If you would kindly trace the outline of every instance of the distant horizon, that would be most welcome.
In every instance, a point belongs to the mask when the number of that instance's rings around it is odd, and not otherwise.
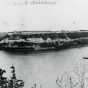
[[[1,29],[0,32],[13,32],[13,31],[79,31],[79,30],[84,30],[84,31],[87,31],[88,29],[84,27],[79,27],[79,28],[69,28],[69,27],[62,27],[62,28],[59,28],[59,27],[52,27],[52,26],[51,27],[48,27],[46,26],[44,27],[44,26],[40,26],[40,27],[30,27],[29,29],[28,28],[27,29],[23,27],[22,29],[21,28],[16,28],[16,29],[15,28],[13,29],[8,27],[7,29]],[[7,29],[9,29],[7,30]],[[24,28],[24,29],[23,28]]]
[[[64,31],[65,32],[70,31],[68,32],[73,31],[88,31],[88,30],[82,29],[78,30],[80,29],[76,30],[18,30],[6,31],[0,31],[1,32],[63,32]]]

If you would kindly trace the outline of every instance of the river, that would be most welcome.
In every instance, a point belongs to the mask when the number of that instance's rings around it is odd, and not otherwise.
[[[29,88],[31,87],[33,83],[38,83],[37,88],[38,88],[40,84],[42,88],[58,88],[58,87],[55,82],[56,78],[65,71],[66,71],[73,68],[76,63],[79,62],[80,59],[85,56],[88,56],[88,47],[84,47],[80,48],[76,48],[68,49],[57,51],[48,52],[34,53],[14,53],[16,52],[12,53],[4,51],[0,51],[0,67],[4,69],[6,69],[7,72],[5,76],[10,77],[11,77],[10,68],[10,66],[13,64],[16,68],[16,72],[18,80],[19,79],[21,79],[25,81],[25,85],[24,88]]]

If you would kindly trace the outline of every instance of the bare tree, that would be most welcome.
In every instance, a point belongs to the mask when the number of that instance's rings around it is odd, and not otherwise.
[[[86,72],[85,67],[85,63],[82,59],[82,63],[81,61],[80,64],[74,68],[73,72],[74,72],[77,77],[78,83],[78,84],[80,87],[81,88],[85,88],[85,74]]]
[[[61,77],[56,79],[56,84],[57,84],[59,88],[76,88],[79,84],[79,82],[74,81],[72,75],[68,73],[65,72],[62,76],[61,74]]]
[[[42,85],[37,83],[32,83],[34,84],[30,87],[32,88],[42,88]],[[39,84],[39,87],[38,86]]]

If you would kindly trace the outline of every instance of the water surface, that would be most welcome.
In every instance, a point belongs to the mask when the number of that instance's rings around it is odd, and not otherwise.
[[[65,71],[66,71],[73,68],[76,62],[77,63],[82,57],[87,56],[88,56],[88,47],[83,47],[81,48],[76,48],[68,49],[57,51],[48,52],[44,52],[38,53],[40,52],[34,53],[14,53],[16,52],[12,53],[3,51],[0,51],[0,67],[6,69],[7,71],[7,72],[6,76],[10,77],[11,76],[10,69],[9,67],[13,64],[16,68],[16,72],[18,80],[19,79],[23,79],[25,81],[25,85],[24,88],[30,88],[35,81],[38,84],[37,87],[38,88],[41,83],[42,88],[58,88],[58,87],[55,82],[56,78]]]

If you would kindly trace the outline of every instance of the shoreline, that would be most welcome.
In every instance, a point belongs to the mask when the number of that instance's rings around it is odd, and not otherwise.
[[[84,32],[86,31],[82,31],[66,32],[47,32],[49,31],[42,32],[38,31],[40,32],[30,32],[32,31],[27,32],[23,31],[24,32],[10,32],[10,33],[8,32],[2,39],[1,37],[0,44],[0,50],[10,51],[14,52],[15,51],[25,51],[29,52],[40,51],[60,51],[58,50],[73,48],[78,47],[82,47],[86,45],[88,45],[88,31]]]

